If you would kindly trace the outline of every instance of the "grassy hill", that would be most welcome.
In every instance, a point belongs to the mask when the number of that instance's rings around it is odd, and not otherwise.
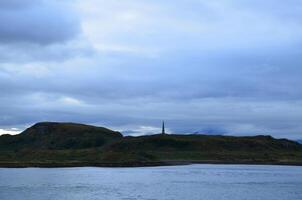
[[[13,136],[4,135],[0,137],[0,166],[16,167],[33,166],[51,167],[64,166],[140,166],[174,164],[199,163],[237,163],[260,164],[289,164],[302,165],[302,145],[296,142],[284,139],[275,139],[270,136],[238,137],[226,136],[200,135],[155,135],[135,137],[123,137],[120,133],[104,128],[72,123],[51,123],[39,123],[28,129],[19,135]]]
[[[45,122],[41,122],[43,123],[38,123],[18,135],[13,136],[9,135],[5,135],[0,137],[0,150],[14,150],[16,151],[24,149],[38,149],[49,150],[72,149],[79,149],[95,147],[99,147],[104,145],[114,140],[122,138],[122,134],[105,128],[73,123],[63,123]]]
[[[118,154],[120,159],[125,152],[131,153],[136,156],[142,155],[139,157],[151,160],[157,160],[169,162],[177,162],[181,161],[194,162],[225,163],[281,163],[302,163],[302,145],[296,142],[284,139],[275,139],[270,136],[239,137],[225,136],[195,135],[153,135],[151,136],[131,137],[127,137],[106,147],[106,151],[110,152],[114,152],[116,158]]]

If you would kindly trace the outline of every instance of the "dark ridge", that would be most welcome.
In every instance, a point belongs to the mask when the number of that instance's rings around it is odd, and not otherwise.
[[[184,151],[196,151],[200,152],[219,151],[243,151],[256,152],[279,151],[298,151],[302,150],[302,145],[296,142],[285,139],[276,139],[270,136],[253,136],[245,137],[202,135],[160,135],[143,136],[135,137],[125,137],[124,139],[111,144],[108,148],[113,151],[113,150],[126,151],[134,151],[137,149],[142,150],[153,151],[153,150],[160,151],[175,151],[179,150]]]
[[[0,137],[0,150],[10,150],[33,149],[48,149],[50,150],[55,149],[59,150],[68,149],[81,149],[86,148],[99,147],[104,145],[115,140],[122,138],[122,134],[118,132],[110,130],[106,128],[74,123],[41,122],[34,125],[26,130],[20,134],[15,136],[4,136]]]
[[[14,136],[4,135],[0,137],[0,167],[18,167],[39,166],[43,167],[86,166],[146,166],[184,164],[194,163],[241,164],[273,164],[302,165],[302,145],[297,142],[285,139],[276,139],[267,135],[263,135],[244,137],[227,136],[217,135],[201,135],[197,134],[187,135],[172,135],[162,134],[134,137],[129,136],[123,137],[121,133],[105,128],[73,123],[41,122],[27,129],[23,133]]]

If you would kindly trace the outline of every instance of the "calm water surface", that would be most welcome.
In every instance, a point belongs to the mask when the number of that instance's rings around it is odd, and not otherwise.
[[[42,169],[38,168],[16,169],[0,169],[0,200],[95,200],[137,200],[236,200],[302,200],[302,167],[286,166],[261,166],[239,165],[191,165],[189,166],[155,167],[149,168],[95,168],[91,167],[83,168],[64,168]]]

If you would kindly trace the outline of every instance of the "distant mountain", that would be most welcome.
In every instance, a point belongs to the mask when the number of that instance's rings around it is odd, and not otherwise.
[[[297,140],[298,143],[302,144],[302,140]]]
[[[80,166],[139,166],[181,164],[194,163],[231,163],[236,164],[240,163],[255,164],[283,164],[302,165],[302,145],[297,142],[284,139],[276,139],[270,136],[239,137],[215,135],[164,135],[160,134],[154,135],[134,137],[129,136],[124,137],[118,132],[110,130],[105,128],[71,123],[63,123],[46,122],[36,124],[19,135],[11,136],[8,135],[0,136],[0,166],[5,167],[23,167],[32,166],[47,167]]]

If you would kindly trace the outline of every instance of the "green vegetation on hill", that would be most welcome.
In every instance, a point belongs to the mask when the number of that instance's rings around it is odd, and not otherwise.
[[[279,163],[302,163],[302,147],[299,143],[284,139],[275,139],[270,136],[239,137],[223,136],[197,135],[151,135],[153,136],[130,137],[126,137],[122,140],[116,142],[105,148],[107,152],[112,152],[110,153],[116,157],[112,161],[116,160],[123,157],[124,151],[128,154],[133,154],[134,160],[139,158],[143,161],[147,160],[151,161],[154,160],[168,162],[176,162],[180,161],[185,162],[201,162],[224,163],[272,163],[270,164]]]
[[[284,139],[275,139],[269,136],[240,137],[224,136],[196,135],[155,135],[135,137],[122,137],[121,133],[104,128],[72,123],[51,123],[39,123],[28,129],[19,135],[13,136],[4,135],[0,137],[0,166],[22,167],[27,166],[41,166],[45,167],[68,166],[139,166],[173,164],[198,163],[238,163],[261,164],[289,164],[302,165],[302,145],[296,142]]]
[[[15,151],[27,149],[59,150],[62,149],[82,149],[86,148],[99,147],[104,145],[114,140],[122,138],[122,134],[102,127],[98,127],[80,124],[70,123],[64,123],[44,122],[42,123],[38,123],[24,131],[24,132],[18,135],[13,136],[9,135],[5,135],[0,137],[0,150],[15,150]]]

